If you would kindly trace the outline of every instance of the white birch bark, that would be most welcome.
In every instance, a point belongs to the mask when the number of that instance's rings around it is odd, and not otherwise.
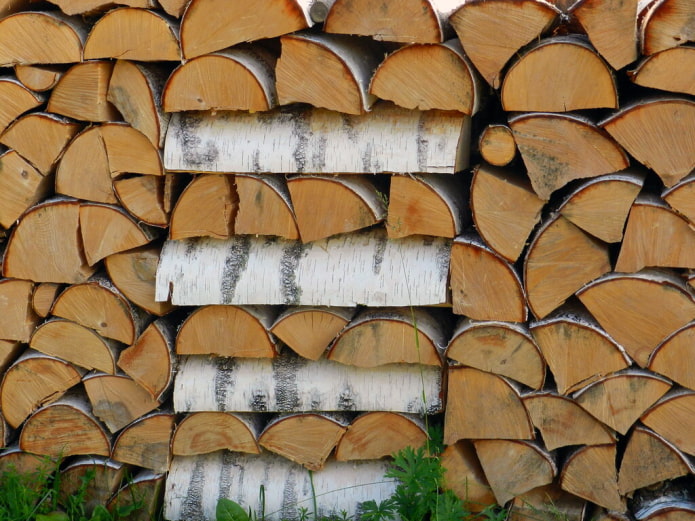
[[[467,167],[470,143],[470,116],[452,112],[407,110],[385,103],[377,105],[366,115],[348,115],[322,109],[309,109],[260,113],[226,112],[213,115],[209,113],[183,113],[173,115],[168,128],[164,149],[165,168],[170,171],[225,173],[418,173],[454,173]]]
[[[383,229],[369,232],[345,234],[305,244],[295,241],[247,236],[235,236],[227,240],[200,238],[166,242],[162,250],[156,278],[156,300],[165,301],[170,297],[173,304],[192,305],[219,304],[275,304],[329,306],[414,306],[442,304],[448,301],[448,274],[451,241],[445,239],[418,236],[388,240]]]
[[[313,511],[312,487],[314,491],[318,508],[317,517],[337,515],[344,509],[351,518],[359,513],[361,503],[368,500],[383,501],[394,492],[397,483],[383,476],[389,465],[385,461],[347,462],[328,461],[324,468],[311,474],[299,465],[269,452],[259,456],[219,451],[211,454],[192,457],[175,457],[170,468],[164,500],[164,515],[167,520],[214,520],[216,504],[219,498],[228,498],[240,504],[244,510],[249,509],[268,520],[297,520],[300,507]],[[261,485],[264,489],[264,495],[259,494]],[[262,507],[261,498],[265,500]]]
[[[414,364],[391,364],[374,368],[358,368],[323,359],[312,362],[287,353],[273,359],[230,358],[199,356],[188,356],[181,360],[174,384],[173,406],[176,412],[220,411],[231,412],[385,411],[433,414],[442,411],[442,371],[440,367]]]

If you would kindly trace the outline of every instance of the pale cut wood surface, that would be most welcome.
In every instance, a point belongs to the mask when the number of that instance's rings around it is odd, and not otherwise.
[[[695,95],[693,68],[695,61],[695,48],[691,44],[667,49],[643,58],[632,70],[628,71],[629,78],[638,85],[667,91]]]
[[[552,193],[574,179],[597,176],[622,170],[629,166],[627,154],[615,141],[592,122],[578,115],[568,114],[529,113],[510,117],[509,123],[535,192],[541,199],[548,200]]]
[[[571,398],[548,391],[544,391],[537,393],[529,393],[523,397],[523,402],[534,426],[539,430],[546,448],[551,451],[563,447],[574,445],[597,445],[613,443],[617,441],[617,436],[612,430],[584,410]]]
[[[153,10],[124,7],[119,7],[108,12],[93,25],[84,44],[84,60],[94,59],[113,58],[145,62],[158,61],[180,61],[181,55],[178,38],[178,23]]]
[[[176,18],[180,18],[185,10],[190,0],[159,0],[158,2],[162,9],[168,14]]]
[[[386,57],[374,73],[369,88],[370,93],[381,99],[389,100],[402,107],[423,110],[437,109],[444,110],[456,110],[469,115],[475,114],[481,106],[485,91],[480,77],[478,73],[465,55],[458,39],[453,39],[440,44],[412,44],[404,46]]]
[[[19,341],[5,340],[0,340],[0,370],[4,374],[8,368],[23,352],[25,348],[24,344],[20,343]],[[5,425],[0,428],[4,429],[0,437],[0,441],[2,441],[2,435],[7,439],[9,430],[5,423],[4,417],[0,421],[0,425]]]
[[[115,2],[112,0],[52,0],[52,3],[56,4],[63,12],[69,15],[94,14],[108,9],[112,7],[114,3],[118,5],[125,5],[130,7],[145,8],[150,8],[155,7],[156,2],[152,0],[118,0]]]
[[[620,496],[617,481],[617,471],[615,465],[617,450],[615,444],[600,445],[580,447],[570,454],[563,467],[560,478],[561,487],[570,493],[588,500],[607,509],[622,512],[626,510],[625,499]]]
[[[40,318],[34,311],[31,304],[35,285],[29,280],[0,279],[0,338],[6,340],[12,340],[24,342],[28,342],[34,329],[38,325]]]
[[[117,199],[126,211],[138,220],[151,226],[164,227],[169,225],[170,213],[166,207],[165,199],[167,196],[165,186],[165,176],[141,175],[140,176],[124,177],[113,180],[112,187]]]
[[[512,162],[516,155],[517,150],[513,134],[508,125],[499,123],[491,123],[484,128],[479,137],[478,142],[478,148],[483,160],[493,166],[503,167]]]
[[[673,186],[663,191],[661,196],[670,206],[692,223],[695,223],[695,204],[692,202],[695,201],[695,175],[692,174],[687,176]]]
[[[275,359],[232,359],[189,356],[181,359],[174,387],[173,403],[176,412],[220,411],[253,412],[352,411],[382,411],[424,413],[433,413],[442,411],[441,384],[441,369],[434,366],[421,366],[410,364],[396,364],[374,368],[359,368],[325,360],[309,361],[284,353]]]
[[[279,173],[409,173],[413,172],[452,173],[462,170],[467,164],[470,118],[464,114],[436,111],[412,111],[396,107],[385,102],[376,105],[370,113],[358,116],[344,115],[323,109],[303,108],[286,113],[279,109],[262,115],[232,112],[224,112],[214,116],[208,113],[174,114],[169,125],[164,150],[164,162],[167,170],[194,172]]]
[[[540,389],[544,384],[546,372],[546,365],[538,346],[525,325],[496,321],[479,321],[463,318],[455,329],[446,351],[446,357],[467,366],[508,377],[534,389]]]
[[[97,505],[105,505],[116,492],[127,471],[127,467],[123,464],[102,456],[83,456],[72,459],[61,471],[59,489],[60,497],[67,497],[77,494],[85,480],[89,476],[93,477],[86,488],[85,501],[86,513],[92,512]]]
[[[24,86],[36,92],[44,92],[53,88],[57,83],[64,72],[65,66],[57,65],[24,65],[18,64],[14,66],[14,71],[17,78]]]
[[[279,104],[304,103],[345,113],[358,115],[370,110],[377,99],[375,95],[369,92],[370,81],[381,59],[382,49],[369,39],[359,39],[351,36],[321,33],[301,32],[281,37],[281,53],[276,66],[276,85]]]
[[[55,283],[39,283],[35,288],[32,296],[32,300],[31,304],[34,312],[42,318],[45,318],[50,312],[56,297],[63,289],[63,285]]]
[[[171,444],[173,456],[191,456],[210,453],[224,449],[235,452],[244,452],[254,454],[260,454],[257,438],[260,431],[256,416],[215,411],[197,412],[188,414],[176,425]]]
[[[692,364],[695,360],[691,352],[695,346],[695,324],[690,322],[668,336],[652,353],[649,358],[647,368],[652,371],[664,376],[691,390],[695,390],[695,368]]]
[[[503,169],[481,163],[474,168],[470,192],[470,207],[474,223],[479,234],[493,250],[510,262],[515,262],[521,254],[532,231],[541,218],[541,211],[545,203],[534,193],[526,176],[519,170],[511,168]]]
[[[514,498],[509,505],[509,512],[508,521],[529,521],[539,516],[544,517],[560,516],[567,521],[583,521],[591,510],[592,506],[588,502],[561,489],[558,483],[555,481],[551,484],[535,488]],[[594,521],[600,521],[594,517]],[[592,517],[597,515],[593,512]]]
[[[169,238],[173,240],[179,240],[191,237],[210,237],[218,239],[228,239],[234,232],[234,222],[238,207],[238,198],[235,192],[231,177],[222,175],[201,175],[192,180],[180,195],[171,214],[169,230]]]
[[[441,462],[444,469],[444,488],[453,491],[459,498],[469,501],[467,508],[474,512],[479,512],[487,505],[492,504],[496,501],[476,454],[472,442],[467,440],[462,440],[446,447],[441,455]]]
[[[239,206],[234,225],[236,234],[272,235],[294,240],[299,238],[299,230],[285,176],[277,176],[244,174],[234,176],[236,189],[239,200]]]
[[[472,1],[466,2],[450,16],[449,20],[457,34],[467,55],[488,83],[496,89],[501,85],[501,71],[504,66],[517,51],[549,29],[561,12],[548,2],[508,0],[495,0],[493,1]],[[498,31],[500,27],[505,27],[505,37],[500,40]]]
[[[695,40],[695,30],[692,26],[691,21],[692,17],[695,12],[693,4],[685,0],[659,0],[646,4],[646,9],[641,12],[639,37],[641,45],[640,49],[643,54],[650,55],[682,44],[686,42]]]
[[[234,47],[197,57],[187,61],[176,68],[168,78],[162,96],[162,107],[167,112],[198,110],[234,110],[263,111],[270,110],[278,104],[275,82],[275,73],[276,57],[262,47],[238,45]]]
[[[502,83],[500,95],[503,109],[507,111],[565,112],[584,109],[607,108],[618,108],[618,98],[616,80],[609,66],[586,41],[572,36],[545,38],[537,44],[525,49],[508,69]]]
[[[120,488],[116,494],[110,499],[107,505],[108,512],[115,513],[119,507],[142,506],[130,514],[130,521],[149,521],[161,511],[163,490],[165,483],[166,474],[162,473],[154,473],[149,470],[140,470],[130,481]]]
[[[54,176],[50,175],[44,175],[14,150],[8,150],[0,155],[0,226],[10,228],[21,216],[25,211],[51,194]]]
[[[243,509],[250,509],[258,515],[261,511],[259,495],[259,484],[265,487],[265,513],[275,512],[279,516],[295,516],[299,507],[313,508],[312,489],[315,494],[319,515],[339,515],[343,509],[348,515],[354,515],[358,503],[368,500],[382,501],[394,493],[396,482],[383,477],[388,463],[380,461],[356,462],[328,462],[323,470],[310,474],[300,466],[279,456],[267,453],[261,456],[218,452],[213,454],[191,457],[174,457],[167,480],[164,503],[164,514],[167,519],[184,521],[193,517],[203,520],[214,520],[218,497],[225,497],[241,503]],[[244,473],[232,471],[243,467]]]
[[[383,229],[369,232],[347,234],[303,245],[295,241],[237,236],[225,241],[206,239],[167,241],[163,248],[157,275],[156,299],[162,301],[170,297],[173,304],[184,303],[188,305],[217,304],[275,304],[353,306],[359,304],[374,306],[434,305],[446,302],[450,243],[446,240],[419,237],[394,240],[387,239]],[[321,273],[333,274],[330,280],[315,276]],[[200,261],[200,254],[206,258],[202,266]]]
[[[2,76],[0,79],[0,134],[18,117],[24,113],[39,106],[44,100],[44,96],[32,91],[14,78],[10,76]]]
[[[577,296],[601,325],[626,351],[639,366],[645,367],[652,352],[666,337],[695,318],[695,302],[691,293],[681,280],[659,271],[645,270],[636,274],[624,274],[616,273],[605,275],[593,281],[577,292]],[[654,309],[659,309],[660,313],[654,313]]]
[[[692,435],[695,424],[695,392],[688,390],[678,390],[668,394],[648,410],[641,418],[642,423],[663,437],[682,451],[690,455],[695,455],[695,441]]]
[[[168,472],[171,458],[170,444],[175,425],[175,415],[166,411],[158,411],[146,415],[136,420],[122,430],[114,440],[111,456],[114,460],[139,467],[149,469],[158,472]]]

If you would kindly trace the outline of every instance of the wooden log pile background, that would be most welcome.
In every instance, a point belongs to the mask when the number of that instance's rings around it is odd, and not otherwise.
[[[261,485],[266,515],[291,518],[318,493],[320,512],[359,515],[359,502],[387,497],[396,485],[383,477],[390,453],[426,442],[428,423],[444,426],[446,483],[476,511],[493,502],[509,506],[511,520],[557,510],[569,519],[687,520],[695,516],[695,99],[695,4],[689,0],[236,0],[0,0],[0,364],[1,466],[32,470],[43,456],[66,457],[64,491],[72,491],[86,471],[97,471],[93,501],[116,505],[137,493],[148,500],[142,520],[163,505],[165,519],[212,519],[217,498],[228,497],[259,512]]]

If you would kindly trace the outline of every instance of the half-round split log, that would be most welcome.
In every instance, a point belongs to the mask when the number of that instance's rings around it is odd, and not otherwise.
[[[156,411],[139,418],[124,428],[114,440],[111,456],[114,460],[159,472],[168,472],[171,458],[171,441],[174,428],[175,417],[173,413],[165,411]]]
[[[691,390],[695,390],[695,368],[693,364],[695,357],[693,350],[695,346],[695,323],[690,322],[669,336],[652,352],[647,365],[648,369],[664,376]]]
[[[197,412],[187,414],[177,425],[173,435],[171,444],[173,456],[191,456],[210,453],[222,450],[255,454],[260,454],[260,448],[257,443],[257,439],[260,433],[260,419],[258,415],[237,414],[210,411],[208,412]]]
[[[83,456],[73,459],[60,469],[59,493],[63,499],[78,494],[80,490],[86,490],[84,506],[86,515],[92,515],[93,511],[97,505],[105,505],[116,492],[126,474],[127,468],[124,464],[114,461],[102,456]]]
[[[571,493],[608,509],[623,512],[627,509],[625,500],[620,494],[617,482],[617,474],[616,463],[617,449],[616,444],[607,444],[581,447],[569,454],[560,475],[560,483],[562,488]]]
[[[190,237],[208,236],[219,239],[229,238],[234,232],[234,222],[238,206],[238,198],[234,190],[232,177],[227,175],[202,175],[195,178],[182,192],[171,214],[169,230],[169,239],[178,240]]]
[[[43,92],[48,91],[55,86],[64,72],[65,66],[57,65],[22,65],[18,64],[14,66],[14,71],[17,78],[24,86],[36,92]]]
[[[35,286],[30,280],[0,279],[0,339],[20,341],[24,343],[28,342],[35,328],[41,319],[32,308],[32,297]]]
[[[632,70],[628,71],[628,76],[635,84],[670,92],[695,95],[695,89],[690,72],[695,65],[695,48],[690,45],[667,49],[643,58]]]
[[[688,175],[677,183],[663,192],[661,196],[670,206],[692,223],[695,223],[695,175]]]
[[[235,234],[272,235],[294,240],[299,239],[299,230],[285,176],[243,174],[245,175],[235,175],[234,179],[239,200],[239,206],[234,225]]]
[[[162,503],[162,491],[165,485],[165,473],[155,473],[149,470],[141,470],[116,492],[107,504],[107,510],[113,514],[127,507],[137,507],[129,515],[130,521],[149,521],[161,513]]]
[[[641,418],[642,423],[666,439],[680,450],[690,455],[695,455],[695,439],[692,434],[695,430],[695,392],[683,389],[679,389],[669,393],[650,408]]]
[[[9,229],[21,216],[27,210],[51,194],[54,176],[50,175],[44,175],[29,162],[14,150],[8,150],[0,154],[0,226]]]
[[[114,180],[112,184],[113,190],[119,202],[128,213],[138,220],[150,226],[167,227],[170,219],[170,212],[168,207],[173,206],[172,192],[166,193],[166,176],[141,175],[137,176],[121,177]]]
[[[681,45],[686,42],[695,40],[695,30],[690,22],[695,14],[694,6],[687,0],[656,0],[658,1],[640,4],[641,10],[638,14],[640,22],[639,33],[642,53],[648,55]]]
[[[2,76],[0,80],[0,134],[17,118],[22,114],[41,105],[44,100],[44,96],[32,91],[14,78],[7,76]]]
[[[444,469],[444,488],[452,491],[465,502],[466,508],[473,512],[480,512],[488,505],[493,504],[496,500],[481,466],[471,441],[461,440],[446,447],[441,455],[441,462]]]

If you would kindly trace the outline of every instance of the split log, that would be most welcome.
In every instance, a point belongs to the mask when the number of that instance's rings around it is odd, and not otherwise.
[[[548,317],[530,324],[531,331],[554,377],[559,393],[567,394],[603,375],[612,373],[627,368],[631,363],[630,359],[619,345],[603,330],[592,316],[579,306],[564,306]]]
[[[524,260],[524,286],[529,308],[537,318],[543,318],[560,306],[579,289],[586,284],[611,270],[608,247],[603,243],[590,236],[562,216],[557,214],[543,224],[535,234],[526,252]]]
[[[470,192],[470,207],[475,226],[481,236],[489,246],[508,261],[515,262],[521,254],[532,231],[540,220],[544,201],[534,194],[527,178],[515,170],[497,168],[481,164],[474,168]]]
[[[154,8],[156,3],[152,0],[116,0],[115,2],[112,0],[52,0],[53,3],[60,7],[61,11],[69,15],[91,14],[95,14],[108,9],[114,4],[142,8]]]
[[[163,489],[165,485],[165,474],[158,474],[148,470],[142,470],[126,483],[111,499],[107,504],[107,508],[112,514],[132,506],[141,506],[128,514],[129,521],[149,521],[159,515],[162,507]]]
[[[646,367],[652,351],[669,335],[695,318],[695,302],[692,295],[683,282],[672,274],[650,270],[644,270],[636,274],[608,274],[593,281],[577,292],[577,296],[606,331],[623,347],[633,360],[642,367]],[[661,311],[657,314],[653,313],[655,308]]]
[[[435,317],[421,308],[394,308],[390,309],[368,309],[359,313],[338,335],[326,355],[327,359],[346,364],[365,368],[397,363],[421,364],[441,367],[446,343],[446,334],[442,326]]]
[[[465,55],[458,39],[453,39],[441,44],[412,44],[404,46],[386,57],[373,74],[368,92],[379,98],[391,101],[403,108],[425,110],[435,109],[446,110],[455,110],[472,116],[480,109],[485,92],[479,75],[472,64]]]
[[[159,401],[163,401],[166,393],[172,388],[176,364],[176,358],[174,352],[174,334],[173,327],[167,320],[159,319],[150,324],[131,346],[120,352],[117,364],[120,369],[151,394],[153,398]]]
[[[24,350],[25,346],[18,341],[4,340],[0,340],[0,373],[4,374],[8,368],[18,357]],[[6,427],[0,427],[3,431],[3,434],[0,438],[0,444],[4,446],[7,444],[2,441],[6,435],[7,430]],[[4,418],[0,418],[0,423],[5,424]]]
[[[542,200],[548,200],[553,192],[574,179],[592,177],[620,171],[629,166],[627,154],[614,140],[590,121],[580,116],[572,114],[559,114],[531,113],[510,117],[509,122],[534,190]]]
[[[102,122],[120,119],[120,112],[107,99],[107,91],[114,66],[112,62],[98,60],[75,64],[64,73],[52,91],[47,106],[47,111],[83,121]]]
[[[167,197],[165,186],[165,176],[142,175],[140,176],[124,177],[114,180],[112,184],[113,190],[118,200],[125,210],[138,220],[150,226],[165,227],[169,226],[170,213],[167,209],[167,205],[172,205],[171,197]]]
[[[560,483],[562,488],[571,493],[608,509],[623,512],[627,509],[625,499],[621,497],[618,489],[616,463],[617,449],[615,444],[607,444],[581,447],[572,452],[567,458],[560,476]]]
[[[147,137],[139,131],[127,124],[119,123],[111,123],[98,126],[103,141],[107,156],[110,173],[112,178],[116,178],[125,173],[132,174],[136,173],[150,175],[164,175],[160,153],[157,147],[151,143]]]
[[[488,83],[496,89],[500,86],[501,72],[505,64],[523,47],[548,30],[559,16],[560,11],[548,2],[520,2],[513,0],[497,0],[493,1],[467,1],[451,15],[449,20],[457,34],[467,55]],[[505,27],[505,37],[500,40],[498,32],[500,27]]]
[[[455,330],[446,350],[446,357],[464,365],[510,378],[534,389],[539,389],[544,385],[546,370],[545,363],[538,346],[524,325],[494,321],[475,321],[467,318],[460,321]]]
[[[677,183],[663,192],[661,196],[670,206],[692,223],[695,223],[695,205],[693,205],[693,197],[695,194],[695,175],[688,175]]]
[[[271,304],[338,306],[405,306],[434,305],[446,302],[450,243],[444,239],[416,237],[388,241],[384,229],[375,231],[347,234],[302,245],[295,241],[237,236],[225,241],[206,239],[167,241],[163,248],[157,274],[156,300],[171,299],[174,304],[194,305],[215,304]],[[331,274],[331,278],[316,277],[316,273]],[[259,287],[258,280],[264,280],[264,285]]]
[[[585,410],[605,424],[624,435],[646,410],[664,395],[671,387],[671,383],[668,379],[640,369],[627,369],[601,378],[589,384],[572,395],[573,399]]]
[[[294,351],[304,358],[311,360],[318,360],[326,351],[328,347],[346,325],[351,321],[355,314],[355,308],[323,307],[301,307],[289,307],[277,317],[269,331],[276,336]]]
[[[690,519],[695,513],[695,499],[692,493],[692,482],[688,477],[671,481],[667,481],[649,488],[639,490],[635,495],[633,502],[634,517],[640,521],[676,521]]]
[[[224,357],[272,358],[278,354],[279,348],[269,331],[275,316],[275,311],[269,307],[211,305],[196,308],[180,326],[177,333],[175,347],[177,355],[188,355],[211,354]]]
[[[87,283],[73,285],[67,288],[56,298],[51,310],[52,315],[70,320],[85,327],[93,329],[101,336],[113,339],[126,344],[132,344],[141,333],[145,325],[146,318],[142,312],[134,307],[113,285],[104,275],[94,275]]]
[[[198,110],[244,110],[252,112],[270,110],[278,104],[275,83],[275,73],[276,57],[260,46],[239,46],[196,57],[178,66],[171,74],[164,88],[162,98],[162,109],[167,112]]]
[[[284,176],[277,176],[244,174],[235,176],[236,191],[239,199],[238,208],[234,225],[235,233],[239,234],[260,235],[273,235],[292,240],[299,239],[299,232],[289,191]]]
[[[558,482],[538,487],[516,496],[508,507],[509,509],[508,521],[530,521],[536,519],[550,519],[557,516],[566,521],[581,521],[587,518],[590,505],[585,501],[560,489]],[[590,517],[596,521],[594,517]]]
[[[649,55],[680,45],[686,42],[695,40],[695,32],[690,21],[695,13],[693,5],[686,0],[677,0],[673,1],[659,0],[652,2],[641,2],[639,15],[640,23],[640,41],[642,54]]]
[[[613,69],[618,70],[638,59],[637,24],[637,16],[638,0],[631,0],[626,2],[622,0],[587,0],[577,3],[572,12],[586,32],[592,44]]]
[[[167,298],[155,299],[155,277],[162,246],[155,244],[150,245],[110,255],[104,259],[104,265],[110,279],[119,290],[134,304],[140,307],[149,313],[158,316],[164,316],[175,308]]]
[[[110,432],[114,433],[139,418],[159,407],[160,402],[156,400],[143,388],[130,378],[119,374],[113,375],[96,372],[92,372],[82,379],[87,394],[92,407],[93,414],[104,423]]]
[[[345,515],[354,517],[362,501],[373,500],[379,503],[389,497],[395,491],[396,482],[383,477],[388,467],[386,462],[377,461],[361,462],[328,462],[322,471],[310,473],[297,464],[273,454],[251,455],[218,452],[201,456],[173,458],[167,481],[164,502],[164,517],[171,520],[185,520],[189,519],[214,520],[218,498],[223,497],[237,501],[245,511],[249,509],[255,515],[271,514],[284,519],[295,519],[301,506],[311,510],[315,500],[317,505],[317,516]],[[259,498],[259,487],[266,492]],[[234,469],[245,469],[241,473]]]
[[[382,195],[370,179],[363,176],[303,176],[289,178],[287,182],[301,241],[305,243],[348,232],[370,227],[384,220],[386,216],[386,210]],[[321,219],[317,219],[316,215],[322,215]]]
[[[181,359],[174,386],[173,408],[178,412],[215,411],[258,412],[359,411],[383,411],[433,414],[442,410],[441,384],[442,380],[441,367],[406,364],[393,364],[386,367],[362,368],[341,364],[327,360],[307,361],[291,354],[283,354],[275,359],[247,358],[232,359],[189,356]]]
[[[448,371],[448,398],[444,422],[444,443],[450,445],[461,439],[534,439],[534,431],[518,391],[506,378],[472,368],[452,366]],[[479,391],[485,389],[484,394]]]
[[[667,187],[672,186],[691,172],[695,166],[695,151],[691,151],[689,145],[695,137],[695,101],[671,97],[644,98],[623,107],[599,124],[639,162],[655,171]]]
[[[25,87],[35,92],[43,92],[48,91],[56,85],[64,72],[65,67],[58,65],[24,65],[18,64],[14,66],[14,71],[17,78]]]
[[[15,79],[9,76],[2,76],[0,79],[0,134],[17,118],[28,111],[36,108],[43,103],[45,97],[31,90]]]
[[[520,278],[513,265],[486,246],[478,236],[470,232],[459,236],[454,240],[451,250],[451,288],[454,314],[465,315],[476,320],[493,320],[515,322],[524,322],[528,315],[525,295]]]
[[[260,454],[260,448],[257,441],[261,429],[259,423],[260,415],[237,414],[209,411],[211,412],[198,412],[187,414],[177,425],[173,435],[171,444],[173,456],[191,456],[209,453],[222,450]]]
[[[695,62],[695,48],[691,45],[684,45],[679,47],[674,47],[645,57],[637,64],[633,70],[628,71],[628,75],[631,81],[638,85],[676,93],[682,93],[691,95],[695,93],[689,72]]]
[[[471,442],[464,439],[446,447],[440,457],[442,466],[444,469],[443,488],[453,491],[464,502],[466,508],[472,512],[479,512],[496,501]]]
[[[158,2],[160,6],[167,14],[176,18],[180,18],[185,10],[189,1],[187,0],[159,0]]]
[[[393,454],[407,447],[418,448],[426,444],[428,437],[424,424],[418,416],[387,412],[374,411],[361,414],[352,421],[340,439],[335,449],[335,459],[339,461],[368,460],[379,459]]]
[[[386,228],[390,238],[399,238],[417,234],[454,238],[462,232],[464,227],[470,224],[470,216],[467,210],[468,188],[456,177],[435,174],[423,175],[412,174],[407,176],[391,175],[388,203],[388,214]]]
[[[24,343],[28,342],[35,328],[41,319],[34,311],[31,305],[31,300],[35,285],[30,281],[24,280],[0,279],[0,339],[19,341]]]
[[[570,35],[544,39],[536,44],[526,48],[508,69],[502,83],[500,95],[502,107],[505,111],[566,112],[575,110],[618,107],[618,97],[616,81],[611,69],[596,52],[594,48],[583,39]]]
[[[86,35],[86,24],[76,17],[68,17],[59,12],[51,11],[28,11],[15,13],[0,20],[0,66],[6,66],[30,64],[56,64],[81,62]],[[36,36],[41,35],[40,41]]]
[[[0,155],[0,226],[4,227],[9,229],[20,217],[26,210],[43,199],[53,191],[53,175],[44,175],[35,168],[19,154],[13,150],[8,150]]]
[[[9,470],[16,471],[20,474],[24,475],[28,475],[32,473],[44,473],[44,475],[51,472],[55,468],[56,462],[48,458],[26,452],[20,450],[16,443],[5,447],[0,455],[0,471],[4,472]]]
[[[671,480],[695,472],[695,466],[683,453],[661,436],[647,428],[637,425],[630,436],[622,456],[618,478],[618,484],[621,494],[627,494],[641,488],[647,487],[666,480]]]
[[[259,436],[258,443],[265,449],[295,462],[312,471],[318,471],[324,468],[327,459],[346,431],[348,423],[346,419],[325,414],[307,413],[300,413],[281,416],[271,419]]]
[[[531,393],[524,396],[523,401],[533,424],[540,432],[545,446],[548,450],[552,451],[558,448],[574,445],[597,445],[614,443],[618,440],[614,432],[583,409],[573,399],[547,391],[536,393]]]
[[[73,460],[60,470],[59,496],[64,502],[69,497],[74,496],[83,486],[85,491],[84,501],[85,515],[92,515],[94,508],[98,505],[105,505],[117,491],[127,471],[124,465],[104,457],[94,456],[83,456]],[[87,482],[86,487],[83,485]]]
[[[695,392],[689,390],[681,389],[670,392],[649,409],[641,418],[642,423],[660,435],[680,450],[690,455],[695,455],[695,441],[692,434],[695,427]]]
[[[494,440],[477,440],[473,442],[478,458],[498,504],[503,505],[516,496],[538,487],[552,483],[557,473],[556,465],[552,456],[536,443],[519,440]]]
[[[0,4],[0,19],[8,16],[14,13],[25,10],[30,6],[32,0],[3,0]]]
[[[233,234],[235,216],[238,208],[238,200],[230,176],[220,175],[202,175],[197,177],[184,189],[172,211],[169,230],[169,238],[173,240],[179,240],[184,238],[205,236],[220,239],[227,239]]]
[[[116,368],[117,348],[115,342],[109,340],[102,337],[95,331],[79,324],[63,319],[54,318],[45,322],[35,330],[29,343],[30,347],[42,353],[60,358],[87,370],[95,369],[110,374],[115,374]]]
[[[623,232],[630,208],[642,188],[645,178],[645,173],[637,170],[626,170],[622,172],[600,176],[584,181],[569,193],[558,207],[557,211],[571,222],[588,233],[608,243],[620,242],[623,238]]]
[[[134,219],[119,206],[90,202],[83,202],[80,207],[79,213],[80,217],[80,232],[86,259],[90,266],[94,265],[100,260],[110,255],[145,245],[153,240],[156,232],[151,228],[141,224]],[[105,235],[104,230],[109,230]]]
[[[54,302],[59,293],[63,290],[63,285],[55,283],[40,283],[35,286],[31,301],[32,309],[39,317],[44,318],[49,315]]]
[[[115,58],[119,59],[149,62],[154,61],[181,61],[181,53],[178,40],[178,23],[172,21],[159,12],[152,10],[127,7],[121,7],[108,12],[93,25],[85,42],[83,55],[85,60]]]
[[[671,209],[659,196],[642,193],[636,200],[631,208],[614,271],[627,272],[635,272],[647,267],[695,268],[695,262],[692,258],[695,254],[695,233],[690,222]]]
[[[167,72],[162,66],[140,63],[135,63],[125,60],[116,60],[108,87],[107,98],[120,113],[124,120],[147,137],[154,147],[159,148],[163,147],[165,134],[169,119],[169,115],[164,112],[161,101]]]
[[[276,67],[276,85],[279,104],[304,103],[349,114],[362,114],[368,111],[377,100],[376,96],[368,91],[373,74],[380,62],[383,51],[372,39],[341,35],[321,33],[300,32],[281,37],[281,54]]]
[[[507,165],[513,161],[516,156],[517,149],[513,134],[508,125],[496,123],[491,123],[484,128],[479,137],[478,142],[478,148],[483,160],[493,166],[502,167]]]
[[[40,282],[73,283],[85,282],[95,271],[86,261],[79,236],[79,222],[80,202],[70,199],[52,199],[33,207],[25,213],[8,241],[3,260],[3,276],[12,277]]]
[[[111,456],[114,460],[159,472],[164,472],[168,471],[171,458],[171,441],[174,428],[175,414],[164,411],[158,411],[145,415],[122,429],[114,441]]]
[[[5,131],[0,137],[0,143],[15,150],[35,167],[44,175],[52,173],[56,164],[69,142],[81,129],[81,124],[56,115],[43,112],[34,112],[16,119]]]
[[[191,0],[181,19],[180,37],[183,56],[187,60],[241,43],[267,38],[271,38],[295,32],[309,27],[313,25],[309,12],[313,4],[320,3],[316,0],[249,0],[236,3],[232,6],[218,0]]]
[[[691,390],[695,390],[695,371],[692,365],[691,351],[695,344],[693,344],[695,331],[693,327],[694,323],[690,322],[667,337],[650,355],[647,368],[670,379]]]
[[[68,392],[59,399],[36,410],[25,422],[19,438],[20,449],[31,453],[50,456],[54,458],[68,457],[75,455],[92,455],[109,456],[111,449],[111,442],[110,435],[106,433],[103,427],[90,411],[89,403],[81,392]]]
[[[358,116],[341,114],[333,111],[307,108],[286,113],[279,110],[262,114],[226,112],[214,115],[202,113],[174,114],[171,119],[164,148],[165,168],[171,171],[223,173],[227,172],[246,173],[377,173],[390,172],[454,173],[462,170],[468,165],[470,117],[459,113],[436,111],[413,111],[396,107],[386,102],[375,105],[370,113]],[[397,138],[399,145],[396,149],[393,145]]]

